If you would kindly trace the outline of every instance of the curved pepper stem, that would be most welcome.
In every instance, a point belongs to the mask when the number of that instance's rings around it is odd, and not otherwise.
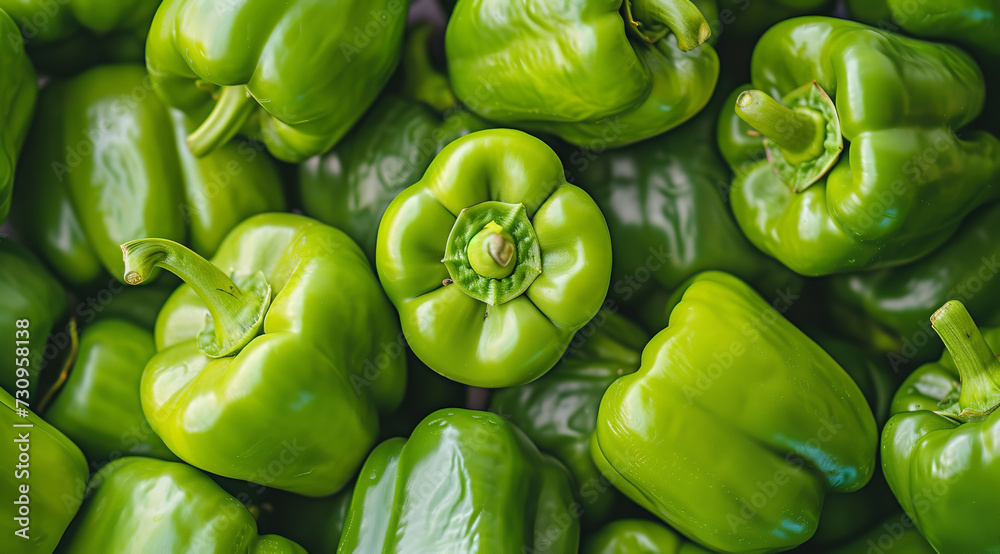
[[[690,0],[624,0],[625,17],[627,26],[643,40],[653,44],[671,32],[675,35],[680,50],[689,51],[696,48],[711,36],[711,29],[703,14]]]
[[[236,354],[258,334],[270,303],[270,287],[261,272],[248,276],[236,277],[232,279],[217,267],[183,245],[164,239],[141,239],[121,245],[125,266],[125,281],[132,286],[148,280],[155,267],[164,268],[184,280],[196,293],[206,305],[211,315],[198,337],[199,347],[207,356],[215,358]]]
[[[257,107],[256,102],[244,86],[223,87],[218,100],[208,118],[193,132],[187,138],[188,147],[195,156],[202,157],[212,152],[226,143],[234,137]]]
[[[808,108],[789,109],[761,90],[748,90],[741,93],[737,99],[735,109],[738,116],[783,150],[789,161],[811,159],[819,156],[824,152],[825,122],[821,115]]]
[[[959,301],[951,300],[933,314],[930,320],[933,328],[941,338],[954,360],[959,372],[961,383],[959,406],[962,411],[956,416],[964,421],[976,419],[992,412],[1000,402],[1000,361],[985,340],[964,305]]]
[[[402,82],[402,90],[413,98],[422,102],[443,113],[457,105],[457,100],[446,77],[434,67],[430,56],[429,47],[432,30],[429,25],[422,24],[411,29],[406,39],[406,45],[401,62]]]

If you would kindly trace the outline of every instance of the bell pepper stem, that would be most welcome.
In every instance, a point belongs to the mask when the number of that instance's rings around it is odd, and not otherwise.
[[[488,278],[499,279],[505,278],[513,272],[516,258],[516,249],[512,236],[495,222],[490,222],[473,237],[469,244],[467,252],[469,262],[473,270],[480,275]]]
[[[199,346],[206,355],[215,358],[236,354],[258,334],[270,301],[270,287],[260,272],[248,277],[240,277],[239,284],[210,262],[184,246],[166,239],[140,239],[121,245],[125,267],[125,281],[131,285],[138,285],[149,279],[156,266],[165,269],[178,276],[188,284],[206,305],[211,316],[204,329],[199,336]]]
[[[941,338],[954,360],[959,372],[961,383],[959,406],[963,412],[959,416],[974,414],[985,414],[991,412],[1000,402],[1000,361],[985,340],[964,305],[960,301],[950,300],[931,316],[932,327]]]
[[[813,158],[822,154],[825,135],[825,124],[822,116],[813,110],[806,108],[788,108],[761,90],[746,90],[739,95],[736,102],[735,110],[739,117],[788,154],[790,158]]]
[[[401,65],[403,91],[411,97],[422,102],[443,113],[457,105],[457,100],[446,77],[433,66],[430,55],[429,47],[432,30],[430,26],[422,24],[409,31]]]
[[[700,10],[689,0],[625,0],[624,4],[626,25],[642,39],[650,43],[654,43],[661,39],[669,32],[673,32],[680,50],[689,51],[696,48],[711,36],[711,28]]]
[[[195,156],[202,157],[212,152],[226,143],[234,137],[257,107],[256,102],[249,94],[245,86],[222,87],[219,98],[212,111],[203,123],[187,137],[187,143],[190,150]]]

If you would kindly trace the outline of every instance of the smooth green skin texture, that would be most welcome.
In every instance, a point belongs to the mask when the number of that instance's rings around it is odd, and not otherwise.
[[[554,134],[575,145],[602,148],[627,145],[662,133],[686,121],[705,106],[713,92],[719,73],[718,57],[711,46],[704,43],[689,52],[681,52],[672,33],[651,44],[630,35],[619,11],[621,0],[576,0],[569,2],[510,2],[506,0],[460,1],[449,19],[445,42],[450,76],[456,95],[478,115],[501,124]]]
[[[82,449],[89,460],[103,462],[126,455],[147,456],[168,460],[177,459],[153,431],[143,415],[139,396],[140,380],[146,363],[156,353],[152,332],[127,321],[118,319],[102,319],[84,329],[81,334],[78,356],[66,382],[44,414],[47,420],[62,431]]]
[[[306,214],[344,231],[359,244],[374,266],[378,225],[387,207],[398,194],[420,179],[436,155],[450,142],[473,131],[484,129],[487,125],[467,110],[457,109],[443,116],[422,102],[396,94],[384,94],[351,132],[326,154],[311,158],[299,165],[299,183],[302,202]]]
[[[953,47],[906,38],[849,21],[818,17],[804,17],[781,22],[767,32],[754,49],[752,69],[753,86],[780,100],[782,95],[814,80],[835,100],[845,140],[851,142],[827,177],[801,193],[793,193],[774,173],[766,160],[738,173],[731,191],[732,209],[743,231],[754,244],[800,274],[813,276],[902,264],[925,256],[947,240],[973,208],[1000,196],[1000,187],[992,186],[1000,172],[1000,142],[987,133],[969,132],[960,140],[952,133],[972,121],[980,113],[984,101],[983,76],[969,55]],[[734,133],[740,126],[720,122],[720,128]],[[722,119],[738,117],[724,109]],[[729,160],[735,170],[744,166]]]
[[[290,540],[276,535],[258,535],[256,522],[245,506],[227,493],[202,472],[188,465],[148,458],[128,457],[114,461],[96,474],[89,487],[89,497],[61,544],[61,550],[68,553],[113,552],[186,552],[268,554],[305,554],[305,549]]]
[[[55,269],[61,279],[75,286],[92,286],[108,274],[122,279],[124,268],[119,245],[138,237],[159,237],[187,243],[202,255],[211,255],[228,231],[251,214],[284,209],[283,193],[277,171],[267,156],[249,143],[230,143],[209,157],[196,159],[183,144],[186,129],[183,119],[169,111],[150,89],[142,66],[120,65],[97,67],[73,79],[48,85],[39,99],[39,110],[19,165],[17,197],[22,208],[16,218],[23,237]]]
[[[921,260],[901,267],[834,277],[830,281],[827,297],[843,329],[857,333],[860,340],[877,342],[876,346],[888,352],[888,360],[894,372],[904,376],[919,365],[941,354],[942,345],[930,327],[928,316],[949,299],[963,300],[973,318],[983,326],[1000,326],[1000,279],[995,278],[1000,271],[1000,203],[975,211],[946,245]]]
[[[225,238],[212,262],[225,271],[248,276],[261,271],[271,287],[271,300],[263,324],[263,332],[235,355],[212,359],[199,350],[196,338],[209,314],[206,306],[189,285],[182,285],[168,300],[158,318],[155,333],[157,353],[147,364],[141,382],[142,408],[150,425],[180,459],[212,473],[310,496],[326,496],[339,490],[359,467],[378,435],[378,415],[389,413],[400,404],[406,384],[405,356],[400,344],[398,323],[362,251],[342,232],[303,216],[288,214],[263,214],[246,219]]]
[[[353,484],[334,495],[322,498],[309,498],[280,491],[269,490],[268,498],[258,518],[258,526],[261,533],[276,534],[289,538],[311,553],[336,553],[353,494]]]
[[[800,279],[777,262],[757,250],[740,231],[727,204],[726,192],[731,176],[712,144],[718,97],[698,116],[671,132],[629,147],[596,154],[574,150],[563,156],[575,182],[591,195],[606,217],[611,234],[613,257],[611,295],[629,314],[641,318],[649,328],[662,329],[666,299],[680,284],[701,271],[714,270],[726,271],[748,282],[769,299],[779,291],[796,291],[801,288]]]
[[[581,554],[708,554],[709,551],[689,542],[676,532],[657,522],[635,519],[621,519],[605,525],[585,541],[581,549]]]
[[[814,533],[826,493],[855,491],[868,483],[875,466],[877,434],[874,418],[860,389],[829,355],[780,315],[744,282],[721,272],[705,272],[693,278],[670,315],[669,325],[646,345],[639,370],[612,383],[602,400],[591,452],[603,474],[623,493],[693,540],[709,548],[727,552],[769,552],[788,549],[805,541]]]
[[[0,43],[0,75],[4,76],[4,82],[0,90],[0,152],[0,223],[4,222],[10,210],[11,199],[16,162],[30,125],[37,93],[35,72],[21,42],[8,40],[10,36],[18,36],[18,29],[9,16],[0,8],[0,35],[3,39]]]
[[[0,5],[20,26],[29,54],[43,74],[69,75],[99,63],[118,62],[142,62],[144,42],[160,0],[0,0]],[[4,35],[5,42],[9,36],[5,30]]]
[[[950,352],[946,350],[938,361],[920,366],[907,378],[894,397],[891,408],[893,415],[882,432],[881,447],[882,465],[887,481],[903,508],[930,543],[940,552],[994,552],[1000,542],[1000,529],[981,523],[986,514],[995,514],[999,507],[994,492],[1000,484],[996,438],[1000,425],[1000,411],[995,411],[981,422],[962,423],[934,412],[954,406],[962,385],[957,367]],[[995,353],[1000,351],[1000,328],[982,328],[982,336]]]
[[[23,526],[13,518],[18,517],[18,506],[9,504],[8,515],[0,519],[0,549],[4,552],[36,552],[47,554],[52,553],[80,506],[88,478],[87,462],[80,450],[59,431],[31,411],[26,418],[17,415],[14,397],[0,389],[0,425],[4,447],[2,459],[8,469],[0,480],[0,494],[11,504],[20,498],[22,485],[28,485],[29,528],[27,540],[13,534]],[[23,433],[29,433],[27,475],[16,473],[19,462],[20,446],[27,443],[15,443]],[[31,428],[14,428],[20,424],[31,424]]]
[[[166,103],[193,116],[205,117],[214,103],[213,96],[197,84],[244,87],[257,105],[243,132],[261,138],[273,156],[294,164],[327,151],[356,124],[387,82],[399,60],[408,4],[408,0],[378,0],[373,2],[300,0],[276,4],[271,0],[252,0],[230,4],[220,9],[217,0],[165,0],[156,14],[146,46],[146,58],[154,89]],[[226,127],[236,133],[242,122],[233,122]]]
[[[23,377],[29,379],[28,398],[21,398],[34,407],[42,399],[39,384],[42,369],[58,357],[53,349],[46,353],[50,333],[65,315],[68,309],[68,300],[65,292],[60,285],[32,254],[22,247],[5,238],[0,238],[0,293],[0,331],[5,340],[0,341],[0,386],[9,393],[15,392],[15,381]],[[29,349],[27,377],[17,374],[16,353],[17,340],[27,340]],[[16,325],[19,319],[28,319],[30,324],[26,338]]]
[[[899,554],[936,554],[936,552],[914,526],[912,522],[904,513],[893,513],[866,533],[845,544],[833,549],[825,550],[830,554],[849,554],[872,553]],[[803,554],[816,551],[802,549]]]
[[[338,552],[535,552],[576,553],[581,526],[573,511],[580,507],[574,502],[570,476],[557,460],[540,452],[521,431],[496,414],[453,408],[436,411],[419,424],[409,439],[395,438],[381,443],[370,455],[360,473]]]
[[[901,29],[910,34],[931,39],[953,41],[995,57],[1000,56],[1000,44],[996,39],[1000,31],[1000,7],[995,0],[961,0],[929,1],[885,0],[848,0],[847,5],[852,15],[857,19],[878,27],[893,30]]]
[[[532,381],[551,369],[562,355],[571,336],[598,312],[608,289],[611,267],[611,246],[606,223],[597,205],[584,191],[566,182],[561,162],[552,150],[536,138],[514,130],[491,130],[474,133],[449,143],[433,161],[422,179],[396,197],[385,212],[379,228],[376,263],[382,286],[399,312],[403,331],[410,348],[430,369],[464,384],[486,387],[516,386]],[[488,201],[523,204],[541,250],[541,272],[523,294],[506,303],[491,306],[466,294],[459,286],[443,284],[451,276],[442,261],[448,237],[461,211]]]
[[[491,397],[490,410],[514,424],[543,451],[554,456],[568,468],[574,480],[574,490],[583,510],[583,522],[587,525],[602,522],[611,514],[614,506],[623,499],[602,477],[590,456],[590,438],[596,426],[600,401],[608,386],[620,376],[638,370],[641,350],[649,338],[646,332],[630,321],[612,312],[603,310],[575,336],[564,359],[553,370],[534,382],[517,387],[498,390]]]

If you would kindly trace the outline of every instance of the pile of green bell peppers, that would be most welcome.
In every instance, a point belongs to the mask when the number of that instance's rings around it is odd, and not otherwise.
[[[439,553],[1000,553],[1000,356],[1000,116],[997,0],[373,0],[0,0],[0,473],[0,552]]]

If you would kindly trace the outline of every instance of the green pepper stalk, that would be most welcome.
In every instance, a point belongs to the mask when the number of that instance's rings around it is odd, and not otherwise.
[[[992,413],[1000,403],[1000,360],[985,340],[967,310],[961,302],[952,299],[931,316],[932,328],[938,333],[952,357],[960,375],[961,388],[958,400],[950,412],[944,412],[962,422],[980,421]]]
[[[701,11],[689,0],[625,0],[622,7],[628,28],[643,40],[652,44],[662,39],[671,32],[675,35],[679,49],[686,52],[696,48],[711,37],[711,29]]]
[[[212,317],[206,322],[206,327],[199,336],[199,345],[202,352],[209,357],[218,358],[236,354],[257,335],[262,324],[270,302],[270,286],[260,271],[248,277],[236,277],[232,279],[212,264],[186,247],[175,242],[163,239],[141,239],[121,245],[125,265],[125,281],[131,285],[138,285],[149,279],[155,267],[161,267],[173,273],[190,285],[207,307]],[[239,280],[241,287],[235,283],[234,279]]]
[[[815,81],[786,95],[785,100],[791,107],[782,104],[761,90],[743,90],[737,98],[735,108],[736,114],[765,138],[764,145],[769,159],[786,183],[796,193],[806,189],[824,176],[836,163],[843,148],[843,140],[836,108],[829,97]]]

